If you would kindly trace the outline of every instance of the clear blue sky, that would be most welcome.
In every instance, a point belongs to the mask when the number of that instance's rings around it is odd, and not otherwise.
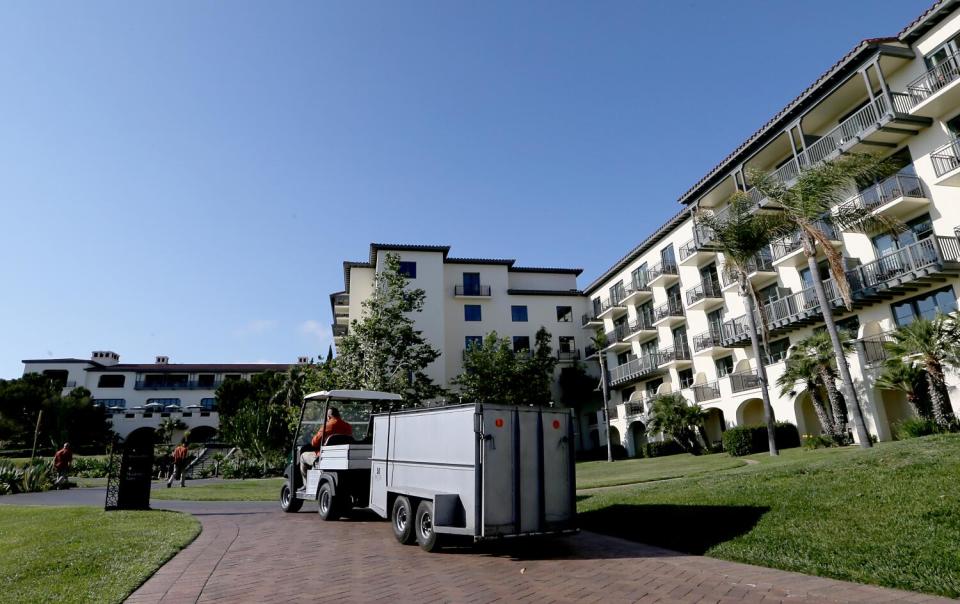
[[[92,349],[115,349],[126,362],[143,362],[165,353],[175,362],[294,361],[299,354],[324,354],[330,341],[328,293],[342,288],[342,260],[365,258],[370,241],[450,244],[456,255],[511,257],[526,265],[582,266],[584,286],[678,209],[678,196],[862,38],[894,34],[933,0],[602,2],[436,2],[163,2],[5,3],[0,27],[0,378],[20,375],[22,357],[87,356]]]

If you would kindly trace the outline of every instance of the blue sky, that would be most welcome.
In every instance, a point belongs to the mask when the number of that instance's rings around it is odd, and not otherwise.
[[[342,287],[342,260],[365,258],[370,241],[450,244],[455,255],[511,257],[526,265],[582,266],[585,285],[679,209],[678,196],[862,38],[892,35],[925,9],[931,0],[604,2],[439,2],[435,2],[6,3],[0,29],[0,378],[20,375],[22,358],[87,355],[94,349],[116,350],[126,362],[145,362],[162,353],[175,362],[294,361],[299,354],[324,355],[330,342],[328,294]]]

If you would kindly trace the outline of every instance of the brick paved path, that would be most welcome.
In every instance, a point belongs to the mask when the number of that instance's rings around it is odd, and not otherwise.
[[[546,543],[455,550],[451,553],[427,554],[415,546],[402,546],[393,539],[388,523],[366,516],[361,519],[323,523],[309,504],[299,514],[283,515],[275,504],[252,503],[198,504],[163,502],[162,506],[195,513],[204,526],[201,535],[130,597],[129,603],[177,602],[422,602],[633,602],[926,602],[947,601],[928,596],[849,583],[677,553],[590,533]]]

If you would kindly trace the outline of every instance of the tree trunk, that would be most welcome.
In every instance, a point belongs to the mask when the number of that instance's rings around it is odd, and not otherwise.
[[[917,403],[917,395],[912,391],[906,391],[906,401],[913,414],[918,418],[922,418],[919,407]]]
[[[815,241],[809,233],[803,230],[803,251],[806,256],[814,288],[827,331],[830,337],[842,383],[842,392],[845,400],[851,408],[854,426],[860,446],[864,448],[872,447],[849,368],[839,337],[838,330],[834,321],[831,303],[827,298],[817,265]]]
[[[610,433],[610,416],[608,406],[608,388],[605,358],[605,354],[602,350],[598,350],[598,355],[601,372],[601,382],[603,402],[603,406],[604,424],[606,429],[607,451],[607,462],[614,462],[613,456],[612,443]]]
[[[928,391],[930,396],[933,416],[937,425],[942,428],[947,428],[949,425],[949,415],[940,385],[944,383],[942,368],[935,361],[926,363]]]
[[[746,275],[740,271],[738,278],[741,297],[745,300],[747,307],[747,319],[752,348],[757,364],[757,374],[760,386],[764,410],[764,418],[767,429],[769,450],[770,456],[777,456],[779,453],[775,437],[775,417],[769,395],[767,378],[759,341],[755,316],[755,309],[752,297],[747,290],[748,285]]]
[[[811,401],[818,419],[820,422],[822,430],[831,435],[833,434],[833,420],[828,414],[820,395],[816,390],[816,384],[812,383],[807,386],[810,391]]]
[[[841,405],[839,394],[834,381],[835,377],[825,366],[819,369],[820,378],[824,385],[830,406],[832,417],[831,425],[829,431],[832,436],[842,436],[846,428],[844,419],[846,414]]]

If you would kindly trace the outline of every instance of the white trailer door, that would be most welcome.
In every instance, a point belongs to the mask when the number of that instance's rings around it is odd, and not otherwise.
[[[517,414],[516,410],[499,406],[484,406],[481,417],[483,439],[482,462],[482,535],[488,537],[513,534],[517,533],[517,524],[519,499],[515,494],[515,484],[519,477],[518,469],[515,464],[515,440],[517,436]]]
[[[569,412],[553,411],[544,411],[542,424],[544,451],[544,509],[545,531],[573,527],[575,511],[575,499],[572,424]]]

